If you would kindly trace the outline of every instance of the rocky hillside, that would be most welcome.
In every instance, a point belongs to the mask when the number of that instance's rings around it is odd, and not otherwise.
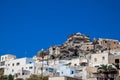
[[[95,52],[100,50],[104,50],[104,48],[106,49],[103,44],[102,46],[100,43],[103,43],[98,40],[100,39],[94,39],[92,43],[92,41],[90,41],[90,37],[86,35],[79,33],[77,33],[75,34],[70,35],[64,43],[60,45],[52,46],[48,49],[44,51],[39,51],[37,55],[40,57],[41,57],[40,54],[44,53],[45,58],[44,56],[44,58],[55,59],[69,59],[79,57],[80,54],[85,55],[89,53],[95,53]],[[111,42],[110,40],[109,42]],[[106,44],[108,44],[107,42]]]

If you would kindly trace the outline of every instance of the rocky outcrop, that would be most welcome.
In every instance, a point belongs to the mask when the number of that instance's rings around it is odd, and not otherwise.
[[[47,58],[52,59],[56,59],[54,58],[61,59],[69,59],[79,57],[79,55],[80,53],[84,55],[91,53],[95,53],[95,52],[100,50],[104,50],[103,47],[104,49],[104,45],[101,44],[99,40],[95,39],[94,39],[92,43],[91,40],[89,36],[82,34],[78,32],[78,33],[70,35],[64,43],[60,45],[52,46],[48,49],[43,52],[45,52],[45,56],[47,56]]]

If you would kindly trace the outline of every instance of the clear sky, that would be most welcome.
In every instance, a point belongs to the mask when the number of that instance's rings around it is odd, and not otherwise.
[[[50,47],[49,46],[63,43],[67,38],[70,34],[78,32],[88,35],[92,38],[96,37],[97,38],[99,37],[116,39],[120,40],[120,0],[0,0],[0,55],[11,53],[15,55],[17,55],[17,57],[25,57],[23,56],[31,57],[36,54],[38,50],[42,48],[46,49]]]

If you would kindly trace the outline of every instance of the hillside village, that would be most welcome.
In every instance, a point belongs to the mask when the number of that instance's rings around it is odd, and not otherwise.
[[[35,54],[37,56],[33,56],[33,58],[28,58],[26,57],[22,58],[18,58],[14,55],[10,54],[1,55],[0,66],[0,80],[7,80],[7,77],[4,75],[10,75],[14,76],[14,80],[43,80],[44,75],[45,76],[48,76],[48,80],[120,80],[120,42],[117,40],[101,38],[96,39],[94,38],[92,42],[91,39],[89,36],[82,34],[78,32],[79,33],[77,33],[70,35],[64,43],[60,45],[50,46],[48,49],[44,50],[42,49]],[[41,76],[43,78],[30,79],[33,75],[39,77],[37,76]]]

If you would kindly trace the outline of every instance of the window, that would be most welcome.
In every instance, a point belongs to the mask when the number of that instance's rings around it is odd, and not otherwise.
[[[18,76],[18,74],[15,74],[16,79]]]
[[[94,66],[97,68],[99,68],[99,65]]]
[[[29,69],[32,69],[34,67],[29,67]]]
[[[107,41],[104,42],[107,43]]]
[[[53,68],[49,68],[49,72],[53,72],[54,69]]]
[[[94,62],[97,62],[97,58],[94,58]]]
[[[116,44],[116,42],[113,43]]]
[[[105,57],[103,55],[102,60],[105,60]]]
[[[79,72],[82,72],[84,70],[79,70]]]
[[[11,65],[14,66],[14,63]]]
[[[25,75],[23,72],[22,75]]]
[[[19,61],[16,65],[18,65],[16,66],[20,65]]]
[[[28,62],[31,64],[33,62]]]
[[[48,70],[46,67],[46,72]]]
[[[12,71],[13,72],[14,72],[13,68]]]
[[[80,66],[87,66],[87,63],[80,63]]]
[[[119,59],[115,59],[115,63],[119,63]]]
[[[74,66],[77,66],[77,64],[74,64]]]
[[[74,74],[74,71],[72,71],[71,74]]]
[[[55,48],[52,49],[55,50]]]
[[[10,66],[10,64],[7,65]]]
[[[63,74],[63,72],[60,73]]]
[[[116,55],[117,55],[117,53],[113,53]]]

